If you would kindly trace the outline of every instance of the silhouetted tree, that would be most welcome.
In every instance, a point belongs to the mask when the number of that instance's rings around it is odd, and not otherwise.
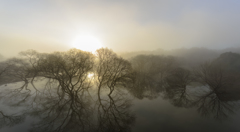
[[[131,61],[135,75],[134,87],[130,89],[129,89],[132,94],[138,98],[141,99],[145,97],[152,99],[158,97],[158,93],[162,91],[163,89],[162,85],[163,87],[164,80],[175,66],[175,61],[173,57],[156,56],[152,55],[140,55],[131,59]]]
[[[131,62],[134,70],[138,72],[145,73],[149,76],[151,76],[151,77],[159,80],[162,81],[169,71],[170,71],[176,66],[176,62],[173,57],[169,56],[165,57],[166,56],[147,55],[140,55],[131,59]]]
[[[128,61],[121,58],[116,55],[112,50],[105,48],[101,48],[96,51],[97,60],[96,65],[96,70],[98,90],[99,92],[102,86],[107,86],[110,90],[109,95],[111,95],[111,94],[115,88],[115,86],[126,86],[127,84],[128,83],[132,81],[132,69],[131,65]]]
[[[51,54],[47,54],[43,55],[42,59],[39,60],[39,63],[37,67],[38,71],[38,75],[45,78],[52,79],[58,82],[59,86],[58,88],[66,93],[72,93],[73,91],[77,93],[82,90],[85,89],[89,88],[91,85],[91,79],[87,77],[91,71],[92,73],[94,62],[94,58],[93,54],[76,49],[72,49],[67,52],[56,52]]]

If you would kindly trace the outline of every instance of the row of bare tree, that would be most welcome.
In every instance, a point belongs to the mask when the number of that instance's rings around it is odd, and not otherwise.
[[[41,97],[46,96],[46,98],[51,99],[51,101],[45,104],[51,104],[55,106],[59,105],[58,110],[63,111],[61,110],[68,107],[71,108],[69,112],[74,115],[78,115],[80,120],[82,118],[77,111],[84,110],[87,103],[81,103],[85,99],[85,95],[90,88],[96,87],[97,89],[99,104],[98,111],[111,112],[113,107],[118,112],[114,105],[112,102],[112,96],[116,88],[121,88],[125,87],[131,94],[140,99],[147,98],[152,99],[158,97],[160,93],[164,93],[164,98],[169,99],[175,106],[184,107],[199,106],[199,110],[206,114],[206,107],[209,107],[208,103],[209,99],[214,98],[214,104],[211,104],[212,109],[222,109],[222,105],[226,109],[228,108],[225,102],[238,99],[232,99],[232,91],[236,90],[238,85],[239,74],[228,71],[223,67],[214,63],[206,63],[194,69],[188,69],[181,65],[179,65],[174,57],[147,55],[140,55],[132,58],[128,61],[116,55],[112,50],[105,48],[101,48],[94,54],[76,49],[72,49],[66,52],[42,53],[32,50],[21,52],[19,58],[8,59],[0,64],[0,75],[1,84],[19,81],[25,82],[21,87],[15,90],[16,95],[22,94],[24,96],[19,102],[25,101],[31,97],[31,95],[35,95],[32,104],[33,104],[38,100],[37,96],[41,95]],[[187,86],[195,82],[198,85],[209,87],[209,92],[206,93],[194,99],[189,95]],[[107,88],[109,91],[108,95],[111,108],[107,108],[101,103],[104,101],[101,97],[101,90]],[[40,88],[35,86],[35,82],[40,78],[48,80],[45,88]],[[46,106],[47,110],[53,111],[57,111],[57,107],[52,107],[52,110]],[[99,118],[111,118],[105,115],[100,115]],[[51,84],[56,84],[56,87],[49,87]],[[116,118],[113,112],[112,114],[112,118]],[[27,87],[30,84],[32,88]],[[88,75],[94,75],[91,77]],[[224,103],[218,103],[224,101]]]
[[[33,82],[36,77],[41,77],[53,80],[58,82],[59,86],[59,90],[63,91],[69,94],[73,92],[73,91],[77,93],[84,89],[88,89],[91,85],[94,77],[97,84],[99,91],[104,85],[110,89],[110,95],[116,86],[126,86],[126,82],[132,81],[133,77],[132,68],[130,62],[119,57],[111,50],[106,48],[101,49],[97,50],[95,55],[89,52],[82,51],[77,49],[72,49],[66,52],[43,53],[39,53],[33,50],[30,50],[20,53],[21,57],[17,58],[13,58],[5,61],[0,64],[1,68],[0,72],[2,79],[2,84],[5,83],[17,81],[25,81],[24,85],[19,90],[26,89],[29,83],[30,83],[34,86]],[[95,76],[90,79],[89,74],[94,74]]]
[[[162,87],[168,78],[174,76],[178,77],[186,85],[194,81],[207,85],[213,89],[219,89],[223,90],[226,86],[232,85],[230,81],[236,80],[238,77],[236,73],[228,72],[222,66],[211,63],[204,64],[193,70],[184,68],[178,63],[174,57],[150,55],[139,55],[130,59],[129,61],[117,56],[112,50],[105,48],[101,48],[96,51],[96,54],[94,54],[76,49],[72,49],[66,52],[42,53],[32,50],[25,51],[20,53],[20,57],[9,59],[0,63],[0,68],[1,84],[16,81],[23,81],[26,83],[20,88],[27,88],[28,83],[32,83],[36,77],[42,77],[55,80],[59,83],[59,88],[63,88],[67,87],[69,89],[61,89],[69,93],[72,89],[78,91],[82,89],[86,89],[90,87],[89,74],[94,74],[94,78],[97,83],[98,90],[102,88],[100,87],[106,86],[110,89],[110,95],[116,86],[128,86],[132,82],[137,89],[152,87]]]
[[[117,91],[113,92],[116,87],[124,87],[133,82],[134,75],[130,62],[119,57],[111,50],[106,48],[103,48],[96,51],[96,54],[94,54],[76,49],[72,49],[66,52],[43,53],[39,53],[33,50],[30,50],[20,53],[21,57],[17,58],[13,58],[1,63],[1,77],[9,83],[17,81],[21,81],[25,83],[19,88],[15,89],[12,98],[16,98],[17,102],[16,101],[11,105],[18,106],[25,106],[26,111],[19,115],[20,118],[15,119],[13,114],[8,116],[3,113],[0,119],[4,124],[8,125],[20,123],[26,115],[30,115],[39,117],[41,121],[34,125],[32,131],[114,131],[130,131],[130,127],[136,118],[129,111],[130,105],[130,101]],[[39,80],[45,80],[46,84],[44,87],[40,87],[35,84]],[[90,88],[95,88],[97,88],[97,96],[92,96],[89,92]],[[97,109],[97,125],[95,124],[93,119],[95,106]],[[102,95],[101,91],[109,88],[109,92],[106,97]],[[32,84],[32,88],[28,86]],[[10,121],[7,119],[13,119]]]

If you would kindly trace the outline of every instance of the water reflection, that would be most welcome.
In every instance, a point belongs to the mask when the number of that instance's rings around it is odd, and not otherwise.
[[[133,126],[135,120],[135,116],[134,115],[130,110],[131,104],[131,100],[127,98],[126,93],[120,91],[116,91],[113,95],[104,97],[106,98],[102,98],[100,94],[98,94],[98,103],[97,107],[98,111],[98,128],[97,130],[102,132],[111,131],[131,131],[131,127]]]
[[[220,93],[210,89],[204,93],[197,98],[194,102],[193,104],[198,107],[198,112],[203,116],[209,117],[210,116],[215,117],[213,118],[221,120],[227,118],[229,115],[234,113],[234,112],[237,108],[238,103],[233,102],[238,100],[231,100],[234,98],[234,94],[232,93]]]
[[[144,102],[144,98],[152,100],[160,97],[176,108],[196,109],[201,116],[206,117],[211,117],[222,121],[235,112],[238,108],[239,92],[237,89],[239,85],[238,80],[240,75],[231,73],[213,65],[203,65],[195,71],[176,66],[172,58],[153,56],[140,56],[133,59],[133,68],[130,62],[119,57],[109,49],[99,49],[95,57],[92,53],[87,53],[73,49],[66,53],[41,54],[30,51],[25,53],[31,59],[13,59],[7,61],[8,68],[5,67],[0,73],[5,79],[10,77],[15,78],[15,81],[22,81],[22,83],[18,83],[14,86],[7,87],[8,94],[2,92],[4,104],[16,109],[15,114],[7,114],[3,111],[0,111],[0,117],[1,127],[6,126],[12,126],[24,122],[27,117],[33,117],[34,121],[32,122],[31,131],[50,131],[48,132],[56,131],[60,132],[71,131],[103,131],[101,132],[110,131],[131,131],[135,123],[137,117],[131,109],[132,107],[133,97]],[[163,109],[162,105],[158,110]]]
[[[2,111],[0,111],[0,128],[4,127],[5,126],[9,126],[7,127],[13,126],[17,124],[22,123],[24,121],[25,117],[24,115],[18,115],[16,114],[8,115]]]
[[[234,73],[230,71],[229,71],[223,67],[212,64],[206,63],[200,67],[198,71],[195,72],[198,81],[207,87],[207,90],[202,92],[195,96],[197,97],[194,103],[198,108],[199,113],[204,116],[212,116],[216,119],[220,119],[221,120],[227,117],[235,111],[237,107],[238,103],[235,103],[240,99],[238,93],[239,95],[238,86],[239,82],[238,81],[239,77],[239,73]]]
[[[146,98],[150,99],[154,99],[158,97],[160,92],[162,91],[162,87],[158,81],[154,80],[151,76],[144,73],[134,73],[137,75],[135,75],[136,77],[134,81],[134,85],[133,86],[128,88],[130,93],[137,98],[140,99]]]
[[[14,103],[13,100],[7,103],[15,107],[23,106],[25,109],[20,112],[20,115],[14,115],[8,116],[1,112],[1,126],[11,126],[23,122],[25,117],[30,116],[35,118],[35,121],[32,125],[31,131],[35,132],[50,131],[48,132],[56,131],[60,132],[71,131],[90,131],[88,132],[97,131],[130,131],[135,121],[135,117],[131,110],[131,100],[124,90],[114,90],[111,95],[108,95],[108,88],[103,87],[101,91],[97,93],[89,91],[88,89],[80,90],[76,95],[76,91],[66,92],[58,88],[59,84],[55,81],[50,80],[46,80],[45,88],[41,89],[40,94],[31,94],[31,97],[26,97],[26,94],[22,94],[18,93],[20,95],[26,99],[29,99],[25,102],[20,102],[16,99]],[[9,96],[15,95],[16,93],[9,93]],[[14,98],[19,98],[19,96]]]
[[[175,63],[176,63],[173,57],[167,57],[151,55],[139,55],[131,59],[132,65],[135,73],[135,77],[134,86],[130,88],[129,89],[130,93],[131,93],[136,97],[140,99],[146,98],[150,99],[154,99],[158,97],[159,93],[163,91],[163,86],[165,77],[167,77],[170,71],[175,67]]]
[[[33,116],[37,116],[40,121],[37,123],[33,125],[32,131],[40,131],[38,132],[45,131],[57,131],[61,132],[66,131],[91,131],[92,127],[91,128],[92,124],[91,122],[92,118],[92,111],[91,102],[89,99],[87,91],[82,90],[82,91],[77,93],[76,91],[72,90],[73,91],[67,93],[63,91],[58,91],[57,87],[49,86],[46,88],[36,102],[36,107],[31,108],[33,109],[28,113]]]
[[[201,115],[205,117],[212,117],[218,120],[223,120],[234,113],[238,109],[239,103],[236,101],[240,100],[239,91],[237,91],[238,87],[238,81],[239,75],[224,71],[223,67],[217,66],[202,65],[199,70],[192,73],[186,69],[178,67],[173,69],[169,71],[167,76],[163,79],[162,84],[154,80],[158,79],[153,76],[149,76],[146,73],[138,72],[136,78],[135,83],[135,87],[129,90],[134,96],[140,99],[146,98],[153,99],[162,94],[163,99],[169,100],[171,104],[177,107],[192,108],[196,108]]]
[[[169,76],[165,78],[165,83],[164,88],[165,86],[164,97],[165,99],[169,99],[171,103],[175,106],[180,107],[190,107],[192,104],[193,100],[188,91],[187,86],[194,80],[191,74],[190,75],[190,71],[182,68],[177,68],[171,71]]]

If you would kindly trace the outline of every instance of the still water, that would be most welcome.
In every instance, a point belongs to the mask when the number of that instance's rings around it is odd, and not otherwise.
[[[142,132],[177,131],[184,132],[188,131],[201,132],[203,131],[208,132],[239,132],[240,128],[239,124],[240,114],[238,97],[238,93],[221,93],[212,90],[205,86],[192,85],[185,88],[174,88],[168,91],[157,90],[149,88],[142,90],[138,90],[120,87],[114,89],[113,93],[109,95],[109,88],[102,88],[100,92],[93,86],[88,89],[69,94],[69,92],[61,92],[56,89],[56,84],[39,79],[35,84],[38,90],[30,85],[22,91],[15,90],[23,85],[23,81],[0,86],[1,90],[0,125],[0,132],[25,132],[58,131],[62,132],[69,131],[88,131],[92,132],[99,131],[123,131]]]

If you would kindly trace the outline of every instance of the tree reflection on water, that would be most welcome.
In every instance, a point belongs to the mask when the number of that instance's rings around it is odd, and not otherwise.
[[[37,95],[33,94],[33,96],[28,98],[28,99],[32,98],[31,102],[21,102],[21,105],[27,108],[20,113],[22,114],[9,116],[1,112],[2,119],[0,118],[2,126],[11,126],[23,122],[27,116],[35,117],[36,119],[32,126],[31,131],[50,131],[56,131],[60,132],[69,131],[130,131],[133,124],[134,124],[135,118],[134,114],[130,111],[131,103],[131,99],[126,95],[126,91],[116,90],[110,95],[108,95],[104,92],[107,88],[103,88],[103,92],[92,94],[87,89],[81,90],[77,95],[75,90],[70,91],[72,92],[66,93],[63,91],[58,91],[58,85],[54,82],[48,82],[43,90],[41,90],[41,94]],[[14,104],[16,102],[11,102]]]
[[[11,59],[1,64],[0,73],[1,79],[7,82],[7,78],[14,78],[9,83],[22,81],[23,85],[8,89],[9,92],[2,97],[5,103],[16,109],[16,114],[7,114],[4,110],[0,111],[0,127],[11,126],[24,122],[27,117],[34,117],[35,121],[32,124],[31,131],[50,131],[62,132],[69,131],[99,131],[103,132],[108,131],[112,132],[117,131],[130,131],[135,122],[136,118],[135,114],[131,111],[132,101],[132,96],[140,100],[146,98],[151,99],[155,99],[161,96],[164,99],[169,101],[173,106],[187,108],[196,108],[200,114],[205,117],[213,117],[218,120],[222,120],[226,118],[237,110],[238,100],[240,99],[238,95],[239,91],[237,91],[239,74],[234,74],[219,66],[211,64],[204,64],[194,71],[178,66],[173,57],[151,56],[145,56],[143,55],[133,58],[130,62],[118,56],[112,51],[106,48],[98,49],[96,55],[76,49],[72,49],[67,52],[41,53],[31,50],[20,53],[23,57],[20,59]],[[37,85],[40,81],[44,85]],[[21,110],[17,110],[18,106]]]
[[[97,59],[102,59],[96,68],[96,77],[88,78],[89,73],[94,72],[95,57],[93,54],[74,49],[64,53],[57,52],[52,54],[41,54],[34,51],[29,51],[22,53],[26,59],[19,60],[17,63],[11,62],[11,66],[6,73],[9,76],[15,75],[12,69],[23,68],[27,63],[29,67],[24,68],[20,73],[32,73],[30,74],[21,74],[16,78],[23,78],[25,84],[20,88],[15,89],[8,94],[8,98],[15,98],[15,100],[9,101],[9,104],[16,106],[24,106],[25,109],[21,112],[20,116],[7,116],[2,112],[2,120],[6,125],[19,123],[23,121],[21,117],[25,117],[30,116],[35,117],[39,121],[34,122],[31,131],[59,131],[57,132],[69,131],[129,131],[135,120],[135,116],[130,112],[131,102],[121,91],[121,89],[115,89],[115,86],[124,86],[132,80],[131,65],[126,61],[116,56],[109,57],[104,53],[114,54],[111,50],[105,49],[99,49],[98,51],[99,55]],[[45,83],[44,87],[35,87],[34,83],[40,80],[39,79]],[[90,92],[89,89],[94,87],[98,87],[98,93]],[[101,92],[108,89],[110,90],[107,95]],[[32,83],[32,87],[29,87],[28,83]],[[29,76],[32,77],[29,82]],[[25,62],[19,64],[21,61]]]

